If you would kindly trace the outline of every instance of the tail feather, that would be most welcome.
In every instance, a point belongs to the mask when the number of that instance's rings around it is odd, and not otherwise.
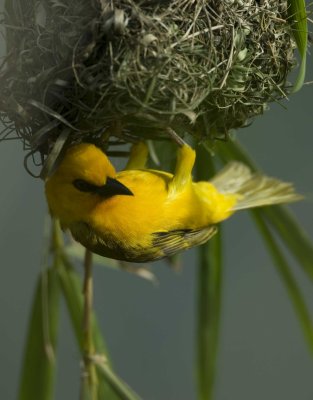
[[[222,194],[234,194],[238,195],[238,200],[233,209],[233,210],[237,210],[268,205],[294,202],[302,199],[303,197],[295,192],[293,184],[280,181],[280,180],[262,175],[257,173],[252,173],[250,169],[245,165],[239,162],[231,162],[214,177],[211,182]]]

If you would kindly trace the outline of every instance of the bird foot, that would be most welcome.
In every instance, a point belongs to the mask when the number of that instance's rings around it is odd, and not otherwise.
[[[167,130],[166,131],[169,135],[174,141],[176,143],[181,147],[188,144],[171,128],[169,127],[165,129]]]

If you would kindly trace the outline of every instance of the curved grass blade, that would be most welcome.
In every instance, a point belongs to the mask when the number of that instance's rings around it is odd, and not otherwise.
[[[268,223],[274,228],[289,250],[298,261],[304,272],[312,279],[313,277],[313,245],[307,237],[299,225],[285,208],[281,206],[274,206],[270,207],[266,207],[251,211],[255,215],[260,216],[257,220],[260,231],[267,243],[272,256],[292,301],[307,341],[312,351],[312,326],[306,305],[298,285],[290,271],[289,267],[273,238],[269,238],[270,232],[267,228],[261,217],[265,217]],[[256,170],[255,166],[248,156],[238,143],[230,142],[220,147],[220,157],[225,161],[236,159],[241,161],[248,165],[252,170]]]
[[[62,290],[69,313],[74,331],[80,350],[83,351],[83,332],[82,328],[83,314],[83,305],[82,282],[80,277],[68,261],[63,258],[63,262],[67,265],[59,267],[58,272]],[[96,352],[100,354],[107,354],[107,349],[100,331],[95,315],[93,314],[92,318],[93,332],[93,336]]]
[[[300,266],[308,277],[313,281],[313,244],[301,227],[287,209],[282,206],[273,206],[269,207],[264,207],[262,211],[266,217],[268,221],[277,232],[288,248],[288,249],[298,261]],[[258,171],[255,165],[239,144],[229,141],[228,143],[224,143],[223,146],[219,146],[219,156],[225,161],[236,159],[243,162],[250,167],[254,171]]]
[[[83,306],[82,283],[79,276],[71,265],[67,263],[66,267],[62,265],[58,270],[58,272],[63,295],[67,306],[73,329],[81,354],[84,352],[83,327],[82,323],[83,319]],[[94,344],[96,353],[107,357],[107,350],[95,316],[93,314],[92,319],[93,342]],[[99,399],[107,399],[118,400],[119,398],[114,395],[107,383],[103,379],[99,379],[97,384],[98,388]],[[89,392],[86,387],[85,393],[86,393],[85,399]]]
[[[308,25],[307,20],[306,5],[305,0],[288,0],[288,16],[290,24],[292,28],[292,32],[296,42],[301,59],[300,67],[297,79],[293,87],[293,92],[299,91],[303,85],[305,77],[306,69],[306,56],[308,41]]]
[[[281,206],[273,206],[262,209],[262,213],[266,216],[267,221],[274,227],[290,251],[298,261],[309,278],[313,281],[313,245],[307,235],[289,211],[285,208]]]
[[[103,361],[99,359],[94,360],[98,372],[98,376],[102,376],[105,380],[110,386],[112,390],[116,395],[118,399],[123,400],[140,400],[140,397],[124,382],[119,378],[107,364],[105,360]],[[111,397],[107,399],[111,399]]]
[[[50,268],[42,273],[38,280],[33,303],[25,350],[18,400],[25,400],[34,399],[34,396],[41,400],[53,400],[56,363],[56,346],[59,321],[59,310],[60,288],[58,277],[55,269]]]
[[[105,399],[112,400],[118,400],[122,399],[129,400],[139,399],[139,396],[135,397],[134,393],[120,378],[116,376],[111,367],[106,346],[103,339],[95,314],[92,314],[92,332],[95,349],[97,355],[96,360],[101,359],[105,359],[105,368],[114,378],[114,386],[108,376],[99,370],[97,370],[98,382],[98,396],[99,400]],[[58,269],[63,294],[65,298],[71,319],[73,327],[82,355],[84,351],[83,344],[83,331],[82,327],[83,313],[83,305],[82,282],[80,277],[64,254],[63,259],[64,266]],[[124,397],[121,397],[121,393],[124,393]]]
[[[263,209],[252,211],[256,223],[262,235],[266,245],[274,261],[281,278],[284,283],[294,307],[305,337],[311,352],[313,353],[313,326],[311,320],[310,314],[303,297],[300,288],[299,288],[288,264],[284,256],[265,222],[263,218]]]
[[[210,241],[199,248],[198,285],[198,311],[197,334],[197,372],[198,394],[198,400],[208,400],[213,399],[213,393],[216,370],[220,321],[222,285],[222,241],[221,232],[218,232]],[[197,159],[196,163],[197,171],[197,180],[207,180],[209,177],[209,171],[213,172],[214,170],[207,153],[202,147],[197,152]]]

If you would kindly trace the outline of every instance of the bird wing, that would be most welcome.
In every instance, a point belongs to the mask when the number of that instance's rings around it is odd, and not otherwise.
[[[153,261],[176,254],[176,253],[204,243],[212,237],[217,231],[217,227],[213,226],[206,227],[201,229],[175,230],[163,232],[157,232],[152,234],[152,238],[151,245],[147,247],[141,247],[139,243],[138,246],[132,247],[127,246],[127,243],[121,242],[108,233],[101,235],[84,222],[80,222],[74,224],[69,227],[72,233],[74,238],[90,250],[102,256],[132,262],[146,262]]]
[[[217,226],[211,226],[199,229],[187,229],[175,230],[163,232],[157,232],[153,234],[153,242],[152,240],[153,248],[158,252],[158,258],[168,257],[175,254],[180,251],[188,249],[194,246],[202,244],[209,240],[217,231]]]

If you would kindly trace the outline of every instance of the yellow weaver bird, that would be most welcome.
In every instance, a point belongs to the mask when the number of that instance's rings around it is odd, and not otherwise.
[[[106,257],[133,262],[153,261],[206,242],[216,233],[216,224],[231,216],[235,211],[254,207],[295,201],[301,198],[294,190],[291,184],[257,174],[252,174],[248,167],[238,162],[232,162],[219,172],[211,181],[193,182],[191,173],[195,160],[195,151],[185,143],[178,149],[176,166],[174,174],[145,168],[148,152],[146,145],[142,143],[133,146],[128,164],[125,170],[117,172],[105,154],[93,144],[82,143],[70,147],[54,173],[46,182],[46,195],[51,214],[60,220],[63,229],[69,229],[76,240],[93,252]]]

